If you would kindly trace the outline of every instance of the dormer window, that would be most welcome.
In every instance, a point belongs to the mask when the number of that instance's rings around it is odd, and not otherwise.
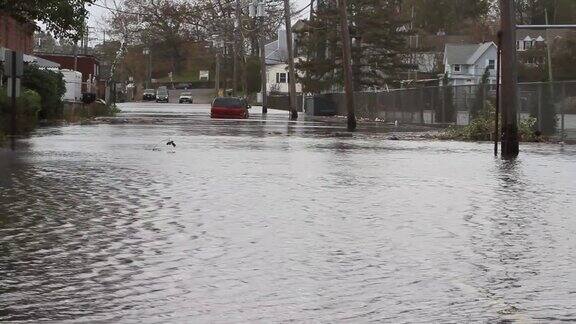
[[[454,71],[456,72],[460,72],[461,70],[461,65],[457,64],[455,64],[454,67]]]

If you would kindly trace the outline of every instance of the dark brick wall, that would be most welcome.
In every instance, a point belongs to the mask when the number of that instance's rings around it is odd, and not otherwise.
[[[99,68],[100,64],[98,60],[94,57],[90,55],[77,55],[77,68],[76,70],[82,73],[82,82],[86,82],[90,76],[95,77],[98,85],[99,77]],[[54,62],[59,63],[62,69],[67,69],[74,70],[74,56],[67,54],[49,54],[37,53],[34,55]],[[82,86],[82,92],[87,92],[85,83]]]
[[[19,51],[28,54],[32,54],[34,42],[34,37],[33,37],[35,25],[28,23],[21,23],[6,14],[0,13],[0,46],[13,50]]]

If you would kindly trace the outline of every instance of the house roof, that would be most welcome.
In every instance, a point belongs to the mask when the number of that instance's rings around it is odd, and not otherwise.
[[[286,30],[280,28],[277,32],[277,40],[274,41],[265,45],[266,64],[270,65],[279,64],[285,64],[287,61],[288,55],[286,34]],[[304,21],[298,20],[292,27],[293,32],[298,30],[302,30],[306,25]],[[294,37],[293,42],[294,44]]]
[[[24,62],[35,65],[42,68],[60,68],[60,64],[55,62],[50,61],[43,58],[38,57],[31,55],[26,55],[25,53],[24,58]]]
[[[271,65],[285,63],[288,55],[287,50],[286,36],[284,30],[278,30],[278,40],[277,40],[265,45],[266,63],[267,64]]]
[[[29,64],[33,64],[39,67],[44,68],[59,68],[61,64],[54,62],[50,61],[42,58],[27,54],[23,54],[23,63]],[[5,58],[3,54],[7,49],[3,47],[0,47],[0,57],[0,61],[4,62]]]
[[[474,44],[446,44],[445,49],[445,60],[446,64],[464,64],[471,65],[475,63],[486,50],[492,46],[496,45],[492,42],[486,42],[488,43]]]

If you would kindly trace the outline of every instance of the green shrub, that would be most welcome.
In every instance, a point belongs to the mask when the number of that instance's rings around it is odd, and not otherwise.
[[[36,92],[29,89],[24,89],[18,99],[17,97],[16,128],[16,132],[19,134],[26,134],[33,130],[36,126],[38,114],[41,108],[41,96]],[[9,99],[6,95],[6,88],[0,88],[0,133],[6,134],[11,132],[11,104]]]
[[[472,119],[468,125],[464,126],[449,126],[440,136],[441,139],[451,139],[477,141],[486,141],[494,139],[494,133],[495,107],[491,102],[486,101],[485,106],[486,108],[478,112],[478,116]],[[537,120],[533,116],[520,120],[518,127],[519,136],[521,141],[533,141],[537,140],[534,130]],[[502,125],[500,120],[499,125]]]
[[[17,129],[18,133],[28,133],[32,131],[36,126],[38,118],[38,115],[41,110],[41,97],[35,90],[25,89],[22,94],[18,99],[17,104]]]
[[[535,141],[537,140],[537,136],[535,134],[535,130],[537,121],[538,120],[534,117],[531,116],[524,119],[520,120],[518,127],[519,136],[521,141],[532,142],[530,141]]]
[[[61,118],[63,105],[62,98],[66,90],[62,73],[47,70],[43,70],[30,64],[29,66],[25,67],[22,79],[22,87],[36,91],[41,96],[41,109],[38,116],[43,119]]]

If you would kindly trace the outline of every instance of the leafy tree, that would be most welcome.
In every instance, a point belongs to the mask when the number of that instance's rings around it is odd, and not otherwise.
[[[246,67],[247,78],[248,88],[248,93],[253,93],[261,91],[261,66],[259,58],[255,56],[251,56],[247,58]]]
[[[456,113],[454,102],[454,87],[450,84],[450,80],[446,72],[443,77],[443,87],[436,88],[441,92],[442,96],[441,103],[436,106],[436,112],[437,120],[444,123],[451,122],[455,121]]]
[[[297,78],[302,85],[305,92],[318,93],[322,91],[327,90],[334,86],[343,86],[343,70],[335,63],[342,60],[342,52],[339,39],[338,14],[335,2],[332,1],[328,2],[319,2],[318,7],[311,20],[305,22],[305,28],[297,32],[296,45],[305,58],[297,61],[295,65],[296,69],[305,72]]]
[[[64,37],[77,39],[81,37],[84,33],[85,26],[84,21],[88,14],[86,6],[92,4],[96,0],[0,0],[0,10],[23,22],[32,22],[37,20],[41,21],[46,25],[47,29],[53,33],[58,37]]]
[[[552,62],[554,73],[554,80],[572,80],[576,79],[576,32],[571,32],[570,34],[555,43],[553,47]]]
[[[487,18],[490,10],[490,0],[404,0],[402,3],[402,13],[405,18],[414,21],[414,28],[422,30],[431,33],[435,33],[442,31],[449,33],[461,33],[464,28],[473,27]]]
[[[384,86],[397,81],[399,73],[408,68],[402,61],[402,54],[406,53],[405,42],[407,33],[401,32],[400,27],[406,22],[395,18],[396,10],[394,5],[395,1],[385,0],[354,0],[352,4],[352,13],[351,20],[354,43],[352,48],[354,84],[357,91],[367,88]]]
[[[524,24],[544,24],[546,21],[545,13],[548,12],[548,20],[550,24],[567,24],[574,23],[574,17],[576,17],[576,1],[572,0],[516,0],[516,8],[518,22]]]
[[[16,107],[16,132],[20,134],[24,134],[33,130],[36,126],[38,114],[41,108],[41,99],[38,93],[29,89],[23,89],[21,95],[17,98]],[[7,97],[5,88],[0,88],[0,142],[2,142],[3,133],[5,134],[10,132],[12,127],[11,123],[11,107],[10,98]]]
[[[477,89],[473,106],[471,110],[471,114],[472,118],[478,117],[481,111],[483,111],[485,104],[485,100],[487,97],[486,93],[487,91],[487,86],[489,83],[490,70],[487,66],[481,78],[480,83],[477,87]]]
[[[66,90],[63,75],[59,72],[55,72],[47,70],[41,70],[32,65],[28,65],[25,69],[22,79],[22,87],[33,90],[39,94],[41,98],[41,109],[39,113],[39,118],[55,118],[60,116],[63,107],[62,98]]]
[[[395,0],[353,0],[348,2],[352,43],[352,65],[354,82],[356,91],[377,87],[382,87],[386,84],[397,81],[399,72],[404,68],[401,59],[405,49],[405,34],[399,30],[403,22],[395,17]],[[343,84],[343,73],[341,64],[342,54],[340,37],[338,25],[339,21],[335,1],[320,2],[311,20],[306,22],[306,27],[298,33],[298,45],[306,58],[298,61],[296,68],[304,72],[305,76],[298,78],[304,87],[304,91],[311,92],[318,92]]]

